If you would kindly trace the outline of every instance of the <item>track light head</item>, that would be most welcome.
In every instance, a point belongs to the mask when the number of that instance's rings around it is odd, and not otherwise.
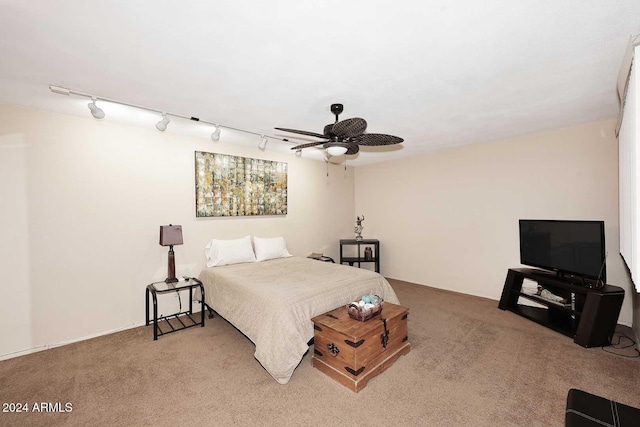
[[[302,154],[302,150],[300,149],[298,150],[296,150],[295,153],[296,157],[300,158]]]
[[[258,147],[259,149],[264,151],[266,148],[267,142],[268,142],[267,138],[263,135],[262,134],[260,144],[259,142]]]
[[[220,140],[221,130],[219,125],[215,125],[215,129],[211,135],[211,137],[212,141],[216,142]]]
[[[97,119],[101,119],[105,117],[105,115],[104,111],[95,104],[96,98],[92,98],[92,102],[88,104],[88,108],[89,108],[93,117]]]
[[[162,120],[158,121],[156,124],[156,128],[161,131],[165,131],[170,121],[170,119],[165,112],[162,115]]]

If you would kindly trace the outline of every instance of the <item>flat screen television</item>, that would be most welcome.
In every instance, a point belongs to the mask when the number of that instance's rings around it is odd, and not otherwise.
[[[606,283],[606,257],[605,244],[604,221],[560,220],[541,220],[521,219],[519,223],[520,237],[520,254],[521,264],[532,266],[556,272],[561,278],[566,274],[591,279],[599,279],[602,283]]]

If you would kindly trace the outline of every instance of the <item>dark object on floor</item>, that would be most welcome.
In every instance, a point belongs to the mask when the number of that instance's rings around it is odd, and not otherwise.
[[[542,270],[526,268],[513,268],[508,271],[499,305],[500,309],[510,311],[574,339],[575,343],[584,347],[610,346],[624,298],[625,290],[617,286],[607,285],[598,289],[592,289],[575,282],[569,277],[558,277]],[[568,307],[548,300],[540,296],[528,294],[522,291],[523,279],[528,279],[536,282],[551,292],[564,298],[573,298],[572,305]],[[546,307],[533,307],[525,305],[519,303],[520,297],[533,301]]]
[[[626,427],[637,426],[640,421],[640,409],[635,408],[610,400],[576,389],[570,389],[568,395],[565,422],[565,427],[600,427],[604,426],[619,427]]]

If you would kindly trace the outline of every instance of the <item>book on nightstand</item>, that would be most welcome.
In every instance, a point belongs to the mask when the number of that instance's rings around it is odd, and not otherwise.
[[[325,256],[321,253],[313,253],[308,256],[308,258],[310,258],[326,262],[334,262],[332,258],[328,256]]]

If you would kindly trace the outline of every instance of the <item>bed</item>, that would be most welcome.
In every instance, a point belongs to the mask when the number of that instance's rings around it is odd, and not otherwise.
[[[398,297],[384,277],[372,271],[299,257],[288,257],[263,261],[205,268],[198,277],[205,287],[205,303],[237,328],[255,344],[255,357],[265,369],[278,383],[286,384],[309,347],[308,343],[314,334],[311,318],[357,299],[364,294],[377,294],[388,302],[399,304]]]

